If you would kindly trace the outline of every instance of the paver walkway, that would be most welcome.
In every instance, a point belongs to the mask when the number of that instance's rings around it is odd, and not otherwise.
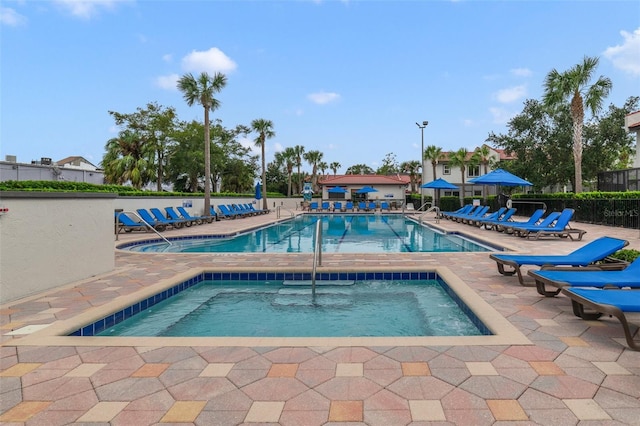
[[[448,267],[529,338],[533,345],[497,346],[278,347],[212,346],[15,346],[21,337],[56,321],[67,319],[164,279],[213,264],[230,268],[272,266],[283,268],[310,265],[309,254],[250,255],[180,254],[139,254],[116,251],[116,271],[1,306],[0,424],[38,425],[93,424],[132,425],[165,424],[226,425],[251,424],[319,425],[530,424],[557,425],[596,424],[640,424],[640,353],[626,349],[621,328],[615,319],[583,321],[574,316],[566,297],[542,298],[533,288],[520,286],[515,277],[501,277],[485,252],[456,255],[441,253],[323,255],[323,266],[390,267]],[[639,231],[577,224],[588,232],[580,243],[562,239],[531,241],[444,221],[438,225],[451,230],[467,232],[517,250],[533,253],[566,253],[604,234],[630,240],[630,248],[640,249]],[[233,232],[275,220],[274,214],[169,231],[167,235]],[[120,235],[121,242],[141,235]],[[633,324],[640,325],[640,316],[631,316]]]

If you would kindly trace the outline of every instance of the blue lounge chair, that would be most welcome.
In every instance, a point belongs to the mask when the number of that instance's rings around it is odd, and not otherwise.
[[[170,219],[171,220],[184,221],[185,226],[189,227],[193,225],[194,224],[200,224],[201,222],[195,219],[187,219],[180,216],[173,208],[174,207],[165,207],[166,214],[169,220]]]
[[[471,211],[474,207],[472,204],[468,204],[455,211],[451,211],[441,212],[441,216],[445,218],[450,219],[451,217],[452,216],[460,214],[466,214],[471,212]]]
[[[318,202],[311,202],[309,206],[309,211],[318,211]]]
[[[185,219],[190,220],[195,220],[197,224],[198,222],[201,223],[205,222],[210,223],[215,219],[215,216],[193,216],[188,213],[184,207],[178,205],[177,209],[181,216]]]
[[[629,289],[606,289],[584,288],[563,288],[562,293],[571,299],[574,314],[585,320],[594,320],[600,317],[602,314],[614,316],[619,320],[623,328],[624,334],[629,348],[635,351],[640,351],[640,341],[634,341],[629,324],[626,318],[626,313],[640,313],[640,291]],[[593,311],[594,312],[585,312],[585,307]]]
[[[512,216],[516,214],[517,208],[509,208],[500,216],[496,219],[484,219],[481,221],[479,221],[479,226],[484,228],[490,230],[509,222]]]
[[[530,225],[534,225],[539,222],[544,215],[546,209],[537,209],[529,218],[527,221],[513,221],[509,220],[495,225],[493,229],[499,232],[502,232],[511,227],[516,227],[522,225],[528,226]]]
[[[496,220],[502,216],[506,211],[506,207],[501,207],[496,211],[492,213],[485,213],[482,217],[478,218],[473,218],[466,220],[467,224],[476,226],[480,227],[482,222],[486,220]]]
[[[585,267],[604,260],[609,256],[628,245],[628,241],[605,236],[597,239],[570,253],[565,255],[536,255],[492,253],[489,257],[497,263],[498,272],[502,275],[507,276],[511,276],[517,274],[520,284],[525,286],[521,270],[521,266],[526,265],[541,266],[562,266]],[[504,270],[507,265],[510,269]]]
[[[343,207],[341,202],[337,202],[337,201],[333,203],[333,207],[334,211],[343,211]]]
[[[358,210],[361,211],[366,211],[368,210],[366,202],[362,201],[358,203]]]
[[[528,271],[528,275],[534,278],[536,283],[536,287],[539,294],[549,297],[557,295],[563,287],[591,287],[602,288],[631,287],[636,289],[640,289],[640,256],[623,269],[612,270],[608,269],[606,264],[602,267],[597,266],[580,268],[552,268]],[[556,287],[556,290],[550,291],[545,290],[547,285]]]
[[[349,210],[353,212],[354,211],[354,207],[353,202],[346,202],[345,209],[345,211],[347,211]]]
[[[374,211],[378,208],[377,207],[375,202],[369,202],[368,205],[368,210],[373,211]]]
[[[523,224],[519,224],[515,222],[512,224],[504,225],[503,229],[505,233],[511,233],[515,234],[515,230],[517,229],[535,227],[547,227],[557,220],[560,215],[560,212],[551,212],[537,224],[531,224],[527,225]]]
[[[383,201],[382,203],[381,201],[380,209],[381,211],[384,210],[390,211],[390,208],[388,203]]]
[[[143,221],[146,222],[154,228],[160,231],[160,228],[165,229],[169,224],[164,221],[159,220],[153,217],[153,216],[148,210],[144,209],[137,209],[136,211]]]
[[[248,204],[244,204],[247,209],[248,210],[257,214],[266,214],[270,212],[268,210],[260,209],[256,209],[252,204],[246,203]]]
[[[130,218],[126,213],[120,212],[115,212],[115,217],[117,221],[116,228],[116,232],[118,235],[121,231],[130,232],[138,230],[142,231],[146,231],[150,229],[150,226],[142,222],[137,222]]]
[[[572,240],[576,239],[581,240],[586,231],[579,229],[570,228],[569,223],[574,213],[574,210],[568,208],[563,210],[555,222],[547,226],[535,225],[526,227],[522,226],[513,228],[516,235],[525,238],[534,237],[537,239],[543,236],[551,236],[563,238],[569,237]],[[576,238],[574,238],[574,234],[578,234]]]
[[[228,206],[231,210],[239,214],[244,217],[249,216],[253,216],[257,215],[257,213],[246,208],[244,205],[240,204],[232,204]]]
[[[163,223],[168,226],[172,226],[174,228],[178,229],[183,227],[186,223],[186,221],[182,219],[175,220],[169,219],[157,208],[151,208],[150,211],[156,220]]]
[[[224,218],[225,219],[235,219],[239,217],[241,217],[241,215],[236,212],[231,211],[227,206],[221,204],[217,206],[217,207],[220,213],[220,217]],[[213,210],[213,205],[212,208]]]
[[[483,217],[487,213],[490,208],[489,206],[481,206],[475,209],[471,213],[464,215],[466,214],[452,216],[452,220],[459,222],[464,223],[469,220],[476,219]]]
[[[322,210],[325,211],[329,211],[330,209],[330,203],[328,202],[322,202]]]

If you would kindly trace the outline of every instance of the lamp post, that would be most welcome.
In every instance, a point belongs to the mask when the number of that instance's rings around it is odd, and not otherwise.
[[[421,126],[417,121],[416,124],[421,130],[421,153],[420,157],[421,157],[420,163],[421,167],[421,187],[424,183],[425,176],[424,171],[424,128],[428,125],[428,121],[423,121]],[[422,208],[424,204],[424,189],[420,188],[421,195],[421,199],[420,208]]]

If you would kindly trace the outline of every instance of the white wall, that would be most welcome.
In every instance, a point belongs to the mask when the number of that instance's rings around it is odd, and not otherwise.
[[[205,203],[202,197],[118,197],[114,194],[72,194],[54,193],[0,192],[0,206],[10,210],[0,216],[0,304],[115,270],[114,240],[114,210],[134,211],[140,208],[179,206],[188,201],[194,206],[188,209],[191,213],[201,215]],[[300,207],[301,197],[287,199],[268,199],[269,209],[275,209],[274,204],[293,211]],[[211,204],[252,203],[252,198],[212,198]]]
[[[114,195],[94,194],[58,194],[2,192],[0,196],[0,206],[10,209],[0,217],[0,304],[62,285],[114,270],[114,238],[113,213]]]

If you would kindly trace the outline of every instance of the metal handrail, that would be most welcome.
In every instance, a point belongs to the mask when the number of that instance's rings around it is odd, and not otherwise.
[[[294,217],[295,215],[293,212],[288,209],[287,209],[282,206],[277,206],[276,208],[277,218],[279,219],[281,216],[281,210],[283,209],[289,212],[290,213],[290,217]]]
[[[322,242],[321,244],[322,236],[322,220],[319,219],[317,222],[315,231],[316,239],[314,246],[314,251],[312,273],[311,281],[312,289],[312,296],[315,297],[316,291],[315,287],[316,285],[316,272],[317,266],[321,266],[322,262]]]
[[[173,244],[159,232],[150,224],[141,217],[140,216],[137,212],[127,211],[128,212],[123,211],[118,213],[116,217],[116,241],[118,241],[118,239],[119,233],[117,228],[119,225],[119,219],[122,214],[131,214],[137,217],[143,223],[154,232],[168,244],[171,245]]]
[[[422,224],[422,218],[428,213],[434,211],[436,212],[436,223],[439,223],[440,217],[440,210],[438,206],[432,206],[424,212],[419,216],[419,223]]]

